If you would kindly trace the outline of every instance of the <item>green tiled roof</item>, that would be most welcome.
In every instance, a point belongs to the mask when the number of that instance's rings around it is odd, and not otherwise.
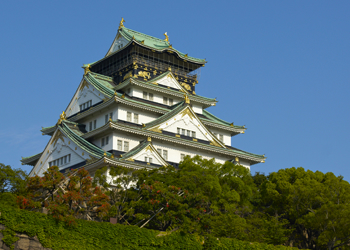
[[[171,48],[169,48],[170,43],[164,40],[147,35],[124,27],[119,30],[119,32],[123,37],[129,41],[132,41],[133,37],[134,37],[137,42],[142,42],[143,40],[143,45],[159,51],[160,50],[169,49]],[[170,49],[176,52],[177,52],[178,55],[184,59],[192,61],[198,63],[202,64],[206,63],[205,59],[201,59],[188,56],[184,54],[173,48]]]
[[[169,119],[175,115],[179,112],[186,106],[184,101],[181,102],[177,104],[172,106],[175,106],[175,108],[169,112],[165,114],[151,122],[147,123],[144,128],[146,129],[152,127],[161,123],[164,122]]]
[[[231,123],[230,123],[219,118],[212,114],[206,110],[203,110],[203,115],[209,119],[207,120],[213,121],[211,122],[217,123],[223,125],[230,126]],[[239,129],[245,129],[245,127],[243,126],[238,126],[234,125],[233,127]]]
[[[113,154],[104,151],[98,147],[89,142],[78,135],[65,124],[66,122],[67,121],[62,121],[62,122],[59,126],[65,135],[81,148],[90,154],[96,157],[103,157],[105,152],[109,157]]]
[[[148,140],[143,140],[143,141],[138,144],[140,145],[138,145],[132,149],[128,152],[122,155],[123,156],[119,159],[123,160],[125,159],[125,160],[137,154],[138,153],[150,144],[152,142],[146,141]]]
[[[113,86],[109,81],[105,79],[101,79],[101,77],[102,75],[95,73],[89,72],[89,73],[85,75],[85,79],[90,83],[98,90],[105,95],[109,96],[110,97],[115,94],[114,93]],[[113,82],[112,79],[111,82]],[[121,96],[121,94],[118,95]]]
[[[27,157],[23,157],[21,160],[22,163],[27,165],[31,165],[34,166],[35,164],[40,158],[43,152],[36,154],[32,156]]]

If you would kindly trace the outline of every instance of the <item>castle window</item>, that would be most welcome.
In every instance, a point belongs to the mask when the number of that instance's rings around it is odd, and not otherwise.
[[[223,135],[221,133],[219,136],[219,139],[222,143],[223,141]]]
[[[71,159],[70,154],[67,155],[53,161],[49,162],[49,167],[54,166],[61,166],[66,164],[70,162]]]
[[[172,106],[173,104],[173,99],[169,98],[169,105]]]
[[[105,124],[109,123],[108,122],[108,118],[109,119],[108,115],[109,114],[105,115]]]
[[[129,151],[129,142],[125,141],[124,142],[124,151],[127,152]]]
[[[158,148],[157,150],[160,155],[162,154],[162,149]]]
[[[187,136],[191,137],[189,136],[191,136],[191,131],[189,130],[187,130]]]
[[[185,154],[181,154],[181,161],[183,161],[185,156]]]
[[[181,133],[181,129],[179,128],[177,128],[177,134],[180,134]]]
[[[132,118],[131,117],[131,112],[127,112],[127,121],[130,122],[131,122]]]
[[[89,124],[89,131],[92,131],[92,120]]]
[[[107,136],[101,139],[101,146],[104,146],[109,144],[109,136]]]
[[[168,160],[168,151],[167,150],[163,150],[163,158],[166,160]]]
[[[148,93],[144,91],[143,92],[143,97],[144,99],[148,99]]]
[[[122,151],[122,140],[117,140],[117,149],[120,151]]]
[[[94,129],[96,129],[96,126],[97,120],[94,120]]]
[[[192,131],[192,137],[195,138],[196,136],[196,132],[194,131]]]
[[[80,111],[81,111],[92,106],[92,100],[90,100],[84,103],[79,106],[80,107]]]
[[[168,98],[167,97],[163,97],[163,104],[167,105],[168,103]]]
[[[151,93],[149,93],[149,100],[152,101],[153,101],[153,94]]]
[[[134,123],[138,123],[138,114],[134,113]]]

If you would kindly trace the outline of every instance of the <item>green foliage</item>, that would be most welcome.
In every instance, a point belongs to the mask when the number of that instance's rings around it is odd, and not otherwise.
[[[17,194],[21,194],[25,191],[27,175],[26,172],[20,169],[12,169],[11,166],[5,165],[1,163],[0,164],[0,193],[10,192],[13,193]]]
[[[324,174],[320,172],[305,171],[303,168],[292,168],[288,169],[283,169],[266,177],[266,180],[262,181],[259,175],[260,202],[258,205],[263,213],[269,214],[271,216],[283,218],[284,220],[288,221],[287,225],[293,231],[289,236],[289,241],[295,245],[302,248],[335,249],[341,246],[344,249],[349,249],[350,237],[350,187],[349,183],[331,173]]]
[[[15,207],[17,208],[18,206],[16,200],[17,200],[17,196],[16,195],[12,193],[7,192],[5,193],[0,193],[0,204],[7,204],[5,205]]]
[[[5,229],[0,231],[3,235],[2,241],[9,247],[11,248],[9,249],[14,249],[14,244],[19,238],[15,236],[16,233],[12,230],[8,228]]]
[[[62,222],[58,222],[49,215],[40,214],[40,213],[17,209],[1,204],[0,207],[1,214],[0,219],[0,224],[6,225],[13,238],[13,231],[27,234],[32,237],[37,235],[44,247],[51,248],[55,250],[62,249],[151,249],[247,249],[290,249],[292,248],[255,243],[244,242],[234,239],[221,239],[214,241],[208,238],[208,243],[201,237],[194,235],[176,232],[158,238],[159,231],[145,229],[141,229],[135,226],[126,226],[118,224],[114,225],[110,223],[78,220],[76,227],[69,227]],[[207,247],[210,242],[210,248]]]

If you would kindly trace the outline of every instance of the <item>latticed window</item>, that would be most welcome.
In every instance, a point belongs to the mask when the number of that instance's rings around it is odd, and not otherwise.
[[[157,150],[160,155],[162,154],[162,149],[158,148]]]
[[[196,132],[194,131],[192,131],[192,137],[195,138],[196,136]]]
[[[169,98],[169,105],[172,106],[173,104],[173,99]]]
[[[185,156],[185,154],[181,154],[181,161],[183,161]]]
[[[151,93],[149,93],[149,100],[152,101],[153,101],[153,94]]]
[[[167,97],[163,97],[163,104],[167,105],[168,103],[168,98]]]
[[[147,92],[143,91],[143,97],[144,99],[148,99],[148,95]]]
[[[127,152],[129,151],[129,142],[125,141],[124,142],[124,151]]]
[[[219,136],[219,139],[222,143],[223,141],[223,135],[221,133]]]
[[[122,151],[122,140],[117,140],[117,147],[119,151]]]
[[[168,151],[167,150],[163,150],[163,158],[166,160],[168,160]]]
[[[132,117],[131,119],[132,113],[131,112],[127,112],[127,121],[130,122],[132,121]]]
[[[134,114],[134,123],[138,123],[139,121],[139,115],[135,113]]]

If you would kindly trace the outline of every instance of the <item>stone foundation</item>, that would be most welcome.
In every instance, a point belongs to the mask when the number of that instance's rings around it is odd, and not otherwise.
[[[52,250],[49,248],[44,248],[37,237],[38,236],[30,237],[28,235],[22,234],[16,234],[16,238],[17,237],[20,239],[18,241],[14,243],[14,250]],[[5,245],[2,240],[3,236],[4,235],[0,232],[0,250],[10,250],[10,247]],[[0,229],[1,230],[6,228],[2,225],[0,225]]]

